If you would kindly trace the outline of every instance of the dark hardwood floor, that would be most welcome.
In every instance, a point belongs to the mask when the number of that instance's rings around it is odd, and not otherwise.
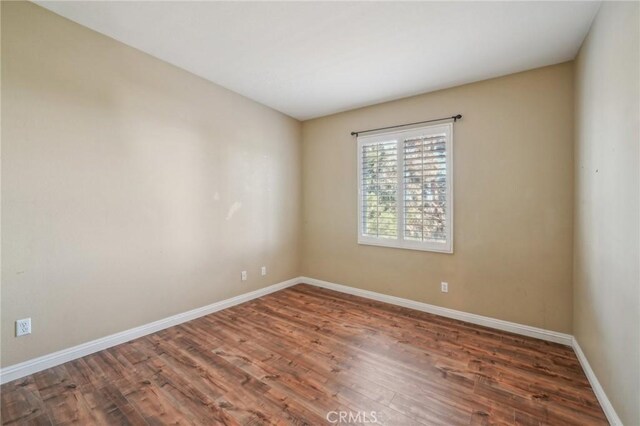
[[[290,288],[2,385],[2,424],[305,424],[314,425],[376,422],[389,425],[546,424],[607,424],[606,419],[571,348],[305,285]]]

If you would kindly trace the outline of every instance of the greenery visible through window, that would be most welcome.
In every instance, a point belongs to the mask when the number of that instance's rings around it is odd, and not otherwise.
[[[374,144],[364,145],[362,155],[363,166],[362,170],[363,174],[362,181],[364,198],[363,202],[364,210],[364,225],[363,234],[383,238],[397,238],[397,188],[398,184],[397,161],[397,143],[393,141]]]
[[[445,243],[446,239],[446,170],[446,139],[444,135],[437,135],[433,136],[412,138],[404,141],[404,200],[404,238],[417,241],[430,240]]]

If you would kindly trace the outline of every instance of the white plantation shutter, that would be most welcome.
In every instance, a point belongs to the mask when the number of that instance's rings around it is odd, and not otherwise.
[[[429,241],[445,243],[447,238],[446,232],[447,220],[446,216],[447,182],[447,163],[446,138],[444,134],[409,138],[404,141],[404,196],[402,201],[404,205],[404,238],[415,241]]]
[[[359,243],[452,253],[452,124],[443,124],[400,131],[358,137],[359,203]]]
[[[390,140],[363,144],[361,148],[361,189],[360,193],[362,209],[361,215],[362,233],[368,237],[392,239],[397,239],[397,216],[398,166],[397,140]]]

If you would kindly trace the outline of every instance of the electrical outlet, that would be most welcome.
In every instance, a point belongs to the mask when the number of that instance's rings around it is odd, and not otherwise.
[[[25,319],[21,319],[16,321],[16,337],[25,336],[23,335],[31,334],[31,318],[27,318]]]
[[[266,276],[267,274],[267,268],[266,266],[262,266],[261,269],[261,274],[262,276]]]
[[[446,293],[448,293],[448,283],[446,282],[441,282],[441,292]]]
[[[246,281],[247,279],[247,271],[242,271],[241,274],[241,279],[242,281]]]

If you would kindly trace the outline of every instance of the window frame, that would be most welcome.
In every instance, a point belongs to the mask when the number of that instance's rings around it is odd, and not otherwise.
[[[399,130],[379,132],[373,134],[357,135],[357,152],[358,224],[357,229],[358,235],[357,244],[452,254],[454,229],[453,216],[454,199],[453,182],[453,123],[446,123],[426,126],[422,126]],[[441,134],[446,133],[446,180],[447,184],[446,193],[446,212],[445,217],[446,243],[404,240],[404,141],[413,137],[423,136],[427,134]],[[363,201],[362,156],[363,146],[386,141],[395,141],[397,152],[397,178],[396,201],[397,223],[397,235],[396,239],[388,238],[372,237],[363,235]]]

